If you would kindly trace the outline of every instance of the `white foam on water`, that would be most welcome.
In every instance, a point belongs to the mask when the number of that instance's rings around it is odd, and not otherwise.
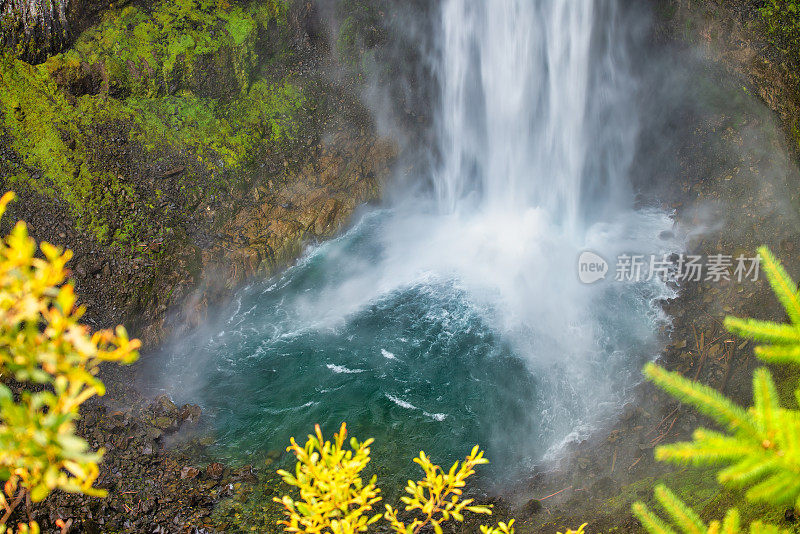
[[[387,398],[397,405],[403,408],[411,410],[418,410],[418,408],[412,404],[390,394],[385,394],[386,398]]]
[[[320,356],[331,373],[311,387],[333,392],[323,380],[344,381],[340,375],[362,375],[378,353],[394,363],[382,366],[383,376],[370,373],[350,379],[346,387],[358,392],[361,381],[384,379],[390,383],[378,391],[396,391],[413,376],[417,389],[403,394],[430,413],[402,398],[385,394],[393,404],[436,421],[464,418],[463,405],[435,405],[453,376],[464,371],[457,363],[470,346],[459,341],[476,329],[472,342],[490,341],[500,354],[510,354],[536,381],[531,395],[502,381],[486,385],[492,375],[477,373],[465,387],[480,383],[501,407],[504,394],[529,403],[528,411],[515,409],[513,428],[503,422],[504,413],[493,413],[476,427],[500,444],[527,428],[537,428],[537,434],[517,436],[513,444],[533,459],[589,432],[594,423],[619,409],[629,388],[640,380],[640,369],[663,318],[658,302],[675,294],[657,280],[630,285],[607,280],[585,286],[578,278],[577,257],[588,249],[612,263],[620,253],[663,254],[682,249],[679,241],[658,239],[673,224],[669,213],[658,209],[636,209],[630,180],[638,130],[634,80],[626,53],[627,29],[618,21],[623,8],[616,0],[442,0],[437,48],[423,51],[436,72],[440,93],[434,118],[433,168],[420,179],[430,182],[427,198],[399,196],[391,206],[365,213],[348,233],[312,249],[261,292],[269,302],[263,319],[237,299],[225,339],[257,358],[283,356],[282,347],[327,336],[318,346],[302,346],[301,355],[323,353],[332,335],[347,341],[336,355]],[[407,323],[401,360],[387,349],[399,338],[382,339],[355,319],[393,324],[395,317],[381,317],[380,303],[415,298],[425,304]],[[313,376],[300,365],[294,378],[278,382],[271,394],[304,400],[300,378]],[[384,415],[367,401],[354,406],[343,400],[341,410],[364,410],[382,422]],[[346,360],[348,349],[372,342],[364,359]],[[437,360],[430,377],[406,363]],[[257,338],[266,351],[235,339]],[[506,364],[492,352],[487,358],[491,366]],[[217,359],[240,357],[222,350]],[[413,331],[415,323],[431,331]],[[319,359],[308,365],[322,370]]]
[[[366,371],[363,369],[350,369],[344,366],[333,364],[326,364],[326,367],[336,374],[358,374]]]
[[[385,394],[385,397],[390,400],[395,404],[400,407],[405,409],[417,411],[421,411],[424,416],[439,422],[443,421],[447,418],[447,414],[441,413],[430,413],[426,411],[422,410],[416,406],[408,402],[393,395],[389,394]]]

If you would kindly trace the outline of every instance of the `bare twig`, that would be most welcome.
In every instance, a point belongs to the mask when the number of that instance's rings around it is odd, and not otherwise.
[[[643,456],[641,456],[631,464],[628,469],[629,471],[634,467],[642,460]]]
[[[573,486],[571,485],[569,486],[549,495],[537,500],[542,501],[548,499],[565,491],[572,488]]]
[[[5,525],[7,521],[15,509],[20,503],[26,494],[26,490],[22,487],[18,492],[17,496],[11,504],[12,505],[5,507],[7,508],[6,512],[0,520],[0,525]]]

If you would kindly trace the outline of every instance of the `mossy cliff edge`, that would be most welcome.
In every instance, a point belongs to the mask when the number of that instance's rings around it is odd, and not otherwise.
[[[310,5],[279,0],[234,4],[221,0],[166,0],[153,4],[133,4],[104,12],[98,23],[82,33],[69,49],[34,66],[17,58],[11,49],[4,50],[0,66],[0,177],[3,189],[15,189],[23,198],[13,206],[12,216],[28,220],[33,236],[75,249],[73,267],[79,293],[88,301],[91,317],[99,324],[125,322],[150,345],[164,338],[169,324],[198,323],[208,303],[255,273],[267,274],[295,259],[305,242],[334,235],[358,204],[377,198],[394,152],[392,146],[376,138],[370,119],[347,84],[332,84],[324,73],[331,66],[325,38],[315,36],[316,14]]]

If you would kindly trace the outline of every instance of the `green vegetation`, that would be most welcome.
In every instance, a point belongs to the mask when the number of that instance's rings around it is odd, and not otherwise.
[[[725,465],[716,478],[720,483],[735,488],[747,488],[745,496],[748,501],[775,506],[800,507],[800,409],[783,407],[772,374],[765,368],[756,369],[753,378],[754,405],[748,409],[740,407],[712,388],[689,380],[650,363],[645,369],[646,376],[657,385],[680,400],[695,407],[718,423],[726,432],[699,428],[694,432],[693,441],[657,447],[655,454],[658,460],[694,465]],[[769,250],[763,247],[759,250],[763,268],[791,323],[781,324],[752,319],[726,318],[725,325],[731,332],[766,344],[755,348],[755,355],[771,364],[800,364],[800,293],[797,286]],[[728,510],[723,520],[706,525],[696,513],[663,485],[656,487],[656,499],[680,532],[691,533],[744,532],[737,509]],[[632,510],[649,532],[663,534],[675,533],[675,529],[638,501]],[[753,533],[776,533],[782,531],[776,526],[754,521],[748,530]],[[797,388],[793,403],[800,403],[800,388]]]
[[[301,111],[305,101],[301,89],[288,81],[276,84],[261,80],[254,83],[244,95],[230,103],[223,103],[210,99],[200,98],[188,92],[153,99],[139,98],[128,99],[126,110],[136,125],[131,136],[152,152],[178,146],[196,155],[197,161],[211,168],[215,168],[221,159],[225,167],[237,168],[248,162],[255,152],[263,146],[265,139],[277,143],[296,140],[300,128],[294,118],[295,114]]]
[[[783,75],[785,84],[790,90],[790,94],[783,97],[790,109],[789,116],[784,118],[788,132],[792,137],[795,143],[795,150],[800,149],[800,117],[797,110],[798,96],[797,88],[800,83],[800,0],[763,0],[759,5],[758,9],[761,26],[760,30],[765,36],[767,41],[771,45],[768,49],[770,58],[775,61]],[[772,90],[772,86],[767,89]]]
[[[81,35],[72,50],[47,62],[51,70],[74,67],[79,64],[98,65],[102,70],[111,91],[148,96],[170,93],[176,88],[193,88],[202,82],[194,79],[206,76],[207,72],[195,71],[196,66],[207,70],[218,66],[226,69],[226,82],[234,91],[246,90],[248,75],[258,60],[253,48],[258,24],[267,24],[272,17],[282,20],[286,7],[280,0],[263,3],[254,3],[247,9],[231,5],[224,0],[168,0],[159,4],[151,11],[132,6],[106,13],[100,24]]]
[[[361,0],[340,0],[337,4],[337,14],[342,20],[338,33],[335,48],[339,61],[347,65],[354,74],[362,76],[374,66],[376,45],[386,38],[383,19],[387,8],[378,2]]]
[[[101,496],[106,492],[93,487],[103,451],[91,452],[86,441],[75,434],[75,424],[80,406],[91,397],[104,394],[104,384],[96,378],[101,362],[130,363],[137,358],[138,340],[129,340],[123,327],[118,327],[115,333],[105,330],[89,334],[89,328],[79,323],[84,310],[77,306],[73,285],[67,282],[65,266],[72,254],[43,242],[39,251],[44,258],[37,257],[36,242],[27,235],[26,225],[20,221],[8,236],[0,241],[0,409],[0,478],[5,482],[0,502],[5,511],[0,523],[0,534],[7,531],[6,522],[11,513],[26,497],[35,502],[40,501],[55,489]],[[0,218],[13,195],[8,193],[0,199]],[[20,532],[39,530],[35,523],[20,526]],[[8,384],[12,381],[24,387],[14,391]]]
[[[266,151],[284,150],[301,135],[302,115],[310,112],[302,85],[291,76],[273,79],[261,76],[259,66],[270,58],[259,56],[258,36],[271,23],[285,26],[286,6],[284,0],[254,2],[247,7],[233,6],[222,0],[165,0],[149,9],[131,6],[106,13],[100,24],[82,34],[72,49],[34,67],[6,53],[0,60],[0,137],[4,132],[18,158],[0,159],[0,173],[8,186],[30,189],[47,197],[64,199],[80,227],[93,233],[101,244],[112,244],[130,252],[149,242],[159,242],[164,238],[147,187],[137,187],[135,177],[128,176],[131,168],[139,169],[152,162],[178,160],[186,168],[176,189],[191,192],[194,202],[181,202],[181,206],[193,206],[200,199],[235,188],[255,159]],[[135,147],[123,152],[107,136],[119,138]]]
[[[3,113],[3,126],[12,140],[12,146],[21,157],[24,165],[8,170],[5,177],[8,186],[21,183],[44,195],[63,198],[73,209],[73,213],[84,228],[91,229],[102,242],[109,234],[110,227],[109,220],[116,214],[128,214],[126,218],[135,227],[141,226],[144,222],[129,208],[133,190],[114,173],[97,169],[92,165],[92,155],[86,147],[87,129],[91,127],[92,117],[83,110],[80,101],[75,105],[70,104],[66,96],[42,70],[21,61],[6,57],[0,67],[0,109]]]
[[[795,65],[800,64],[800,2],[793,0],[766,0],[758,10],[765,24],[767,33],[774,45],[786,55],[789,62]]]

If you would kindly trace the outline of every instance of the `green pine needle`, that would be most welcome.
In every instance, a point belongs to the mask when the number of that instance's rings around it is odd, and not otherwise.
[[[753,392],[755,407],[754,412],[759,425],[759,430],[763,433],[769,433],[776,429],[778,413],[780,409],[777,389],[771,375],[767,369],[759,368],[754,372],[753,381]]]
[[[774,255],[769,250],[767,247],[763,246],[757,250],[761,259],[761,267],[766,274],[769,282],[776,295],[783,305],[789,318],[793,324],[800,325],[800,296],[798,293],[797,286]]]
[[[767,474],[780,468],[780,463],[775,457],[766,457],[762,455],[748,458],[723,470],[718,474],[718,478],[721,483],[736,487],[742,487],[763,478]],[[754,455],[759,453],[754,451]]]
[[[744,534],[748,531],[742,528],[739,514],[736,509],[729,509],[722,523],[718,521],[712,521],[707,528],[700,518],[690,507],[662,485],[658,485],[655,490],[656,497],[672,519],[671,523],[654,513],[642,502],[635,502],[632,506],[632,512],[649,534],[715,534]],[[784,530],[772,525],[765,525],[760,522],[751,523],[750,534],[789,534],[789,530]]]
[[[704,534],[707,528],[698,515],[664,485],[657,485],[654,492],[656,498],[662,506],[671,517],[675,524],[686,534]]]
[[[747,498],[753,501],[766,501],[778,505],[793,504],[795,500],[800,493],[800,477],[795,473],[788,471],[781,471],[776,474],[771,476],[762,482],[754,486],[747,491]]]
[[[800,344],[800,329],[791,325],[753,319],[742,319],[734,317],[726,317],[724,321],[724,326],[731,332],[742,337],[775,344]]]
[[[667,525],[662,519],[650,511],[644,503],[640,502],[635,502],[632,506],[632,510],[634,514],[639,520],[647,531],[652,534],[677,534],[674,530]]]
[[[668,461],[678,463],[690,463],[707,465],[735,461],[761,451],[760,445],[752,440],[743,440],[699,427],[693,434],[694,442],[681,442],[657,447],[655,451],[655,458],[660,461]]]
[[[761,359],[769,363],[780,364],[800,364],[800,345],[773,345],[771,346],[759,346],[754,349],[755,355]]]
[[[758,435],[754,422],[745,410],[735,404],[713,388],[687,379],[678,373],[668,371],[652,363],[648,363],[643,370],[645,376],[657,385],[683,402],[692,405],[700,411],[733,431],[751,435]]]
[[[721,534],[734,534],[740,531],[740,517],[737,509],[729,509],[724,519],[722,526]]]
[[[785,529],[780,529],[776,526],[772,525],[766,525],[759,521],[758,521],[751,524],[750,534],[789,534],[790,531]]]

